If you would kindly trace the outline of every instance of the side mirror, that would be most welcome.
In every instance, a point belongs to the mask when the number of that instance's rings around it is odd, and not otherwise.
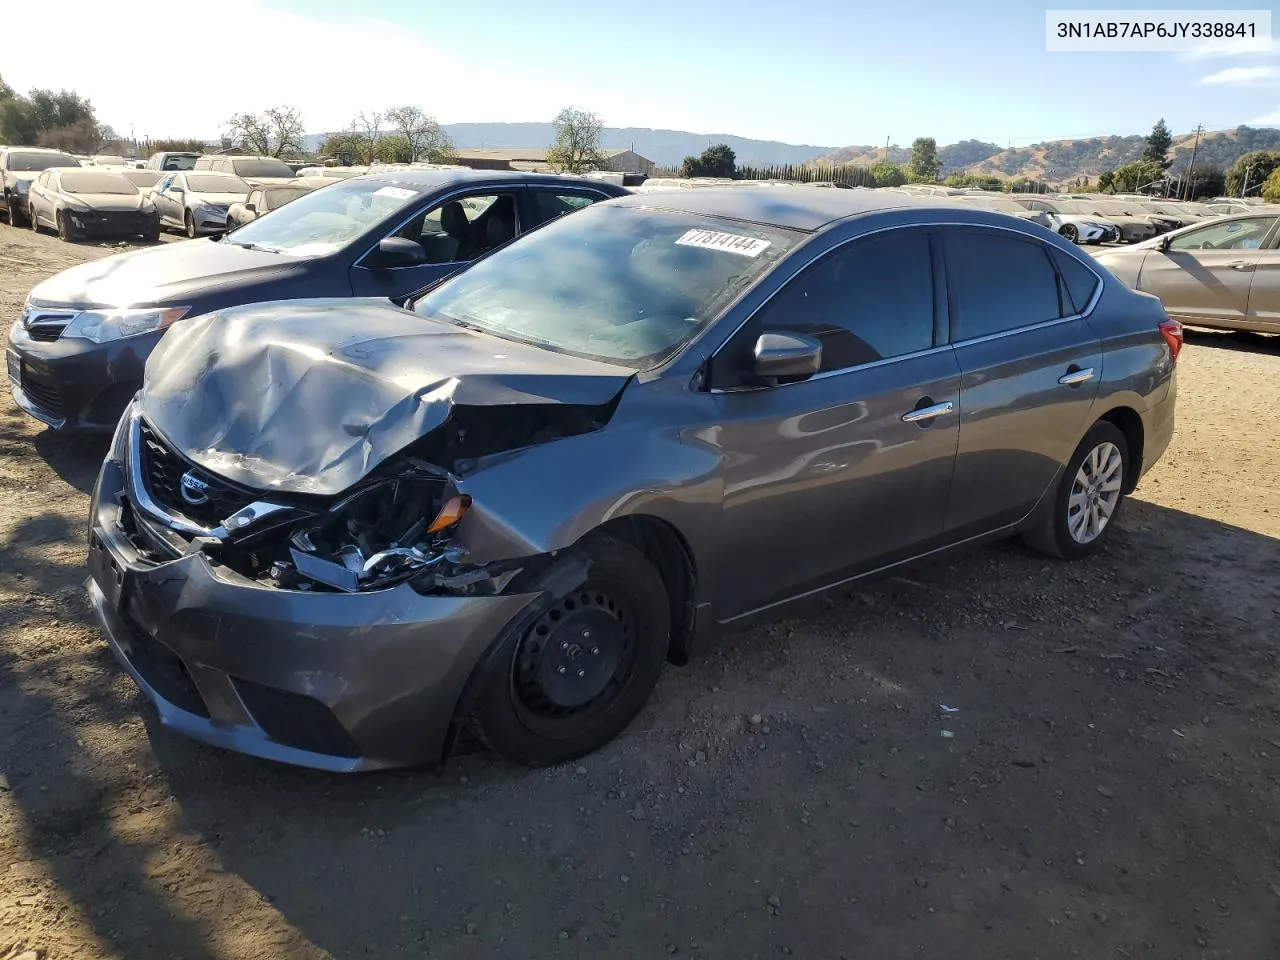
[[[251,202],[247,202],[243,205],[247,211],[257,213],[256,204]]]
[[[180,195],[184,194],[184,188],[174,185],[169,188],[168,192],[174,195]]]
[[[1169,250],[1172,238],[1166,235],[1159,238],[1155,246],[1158,251],[1162,252],[1166,252]]]
[[[414,241],[401,237],[387,237],[380,240],[374,265],[380,268],[389,268],[415,266],[426,263],[426,254],[421,245]]]
[[[753,352],[753,372],[761,381],[774,384],[780,378],[808,377],[818,372],[821,366],[822,348],[820,341],[805,335],[774,332],[765,332],[758,337]]]

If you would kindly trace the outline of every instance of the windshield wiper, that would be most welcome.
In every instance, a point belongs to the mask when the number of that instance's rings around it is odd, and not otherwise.
[[[280,253],[279,249],[274,247],[266,246],[251,242],[231,240],[228,236],[224,235],[221,241],[249,249],[258,250],[267,252]]]

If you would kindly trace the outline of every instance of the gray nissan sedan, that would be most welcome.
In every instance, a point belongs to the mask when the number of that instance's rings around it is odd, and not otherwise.
[[[1056,558],[1081,559],[1105,544],[1123,499],[1171,441],[1181,329],[1154,297],[1129,290],[1055,234],[1016,218],[938,199],[870,191],[727,189],[626,196],[547,224],[395,307],[383,299],[313,299],[236,307],[176,324],[149,359],[143,388],[122,418],[94,492],[89,537],[92,603],[114,651],[169,725],[202,741],[277,760],[342,772],[441,761],[465,727],[500,754],[528,765],[560,762],[598,748],[620,733],[644,706],[666,661],[684,663],[725,627],[780,613],[792,602],[943,551],[1015,535]]]

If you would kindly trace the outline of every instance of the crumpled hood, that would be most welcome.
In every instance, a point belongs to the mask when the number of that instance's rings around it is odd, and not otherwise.
[[[201,239],[162,245],[78,264],[38,284],[31,292],[32,299],[54,304],[74,306],[126,306],[192,302],[180,298],[208,295],[214,287],[248,285],[256,280],[292,268],[301,268],[303,261],[293,261],[276,254],[232,244]]]
[[[258,490],[330,495],[344,491],[387,458],[446,422],[454,405],[569,404],[601,405],[615,397],[634,373],[630,368],[577,358],[476,333],[409,313],[381,299],[326,299],[248,305],[187,320],[172,327],[149,358],[140,403],[148,421],[191,460],[212,473]]]
[[[79,204],[88,207],[90,211],[99,212],[136,212],[141,210],[144,205],[152,201],[145,195],[140,193],[135,195],[121,194],[68,194],[72,212],[77,212],[75,205]]]

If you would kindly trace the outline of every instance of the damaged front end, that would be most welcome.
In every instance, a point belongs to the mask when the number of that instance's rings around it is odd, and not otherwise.
[[[465,471],[480,457],[600,428],[612,410],[612,403],[603,408],[554,406],[519,408],[458,408],[444,426],[383,463],[355,487],[335,497],[278,492],[266,494],[230,482],[190,463],[133,407],[121,421],[111,456],[125,467],[126,489],[121,505],[120,526],[143,557],[159,563],[196,552],[250,580],[285,590],[354,593],[388,588],[406,582],[422,594],[491,595],[500,591],[527,561],[475,564],[452,542],[458,526],[473,504],[470,495],[456,491],[457,477],[432,461]]]

